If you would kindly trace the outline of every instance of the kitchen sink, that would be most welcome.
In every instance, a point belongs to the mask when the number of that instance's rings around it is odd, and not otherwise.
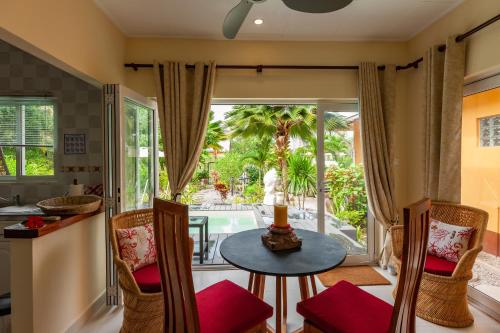
[[[43,214],[41,210],[37,207],[34,205],[24,205],[22,206],[8,206],[0,208],[0,215],[41,215]]]

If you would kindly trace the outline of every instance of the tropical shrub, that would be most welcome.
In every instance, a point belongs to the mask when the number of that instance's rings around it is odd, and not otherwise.
[[[192,182],[201,182],[201,180],[210,178],[209,177],[209,173],[208,170],[204,169],[200,170],[197,170],[194,174],[192,178]]]
[[[264,198],[264,190],[263,188],[260,184],[256,183],[246,187],[243,193],[244,199],[244,203],[262,203]]]
[[[214,170],[218,173],[219,177],[219,181],[227,185],[231,183],[231,179],[237,180],[242,175],[243,171],[244,163],[243,159],[241,155],[235,152],[230,151],[223,156],[217,159],[214,165]]]
[[[227,199],[227,194],[229,191],[229,187],[225,184],[220,182],[213,185],[216,191],[218,191],[219,194],[223,202],[224,201]]]
[[[362,165],[352,165],[349,167],[344,168],[338,167],[332,167],[327,170],[325,177],[328,183],[329,188],[334,210],[333,213],[336,214],[341,211],[362,211],[366,216],[367,208],[367,198],[364,177],[364,171]]]
[[[288,186],[288,191],[299,199],[299,208],[303,208],[306,196],[312,196],[316,194],[316,167],[312,160],[312,158],[303,154],[297,152],[291,154],[288,159],[288,175],[289,179]],[[302,198],[302,207],[301,205],[300,198]]]
[[[357,241],[361,243],[366,243],[366,228],[367,204],[367,199],[364,176],[364,170],[362,165],[353,164],[348,167],[332,167],[328,169],[325,176],[329,184],[330,192],[329,194],[332,200],[333,214],[341,220],[348,223],[356,228]]]

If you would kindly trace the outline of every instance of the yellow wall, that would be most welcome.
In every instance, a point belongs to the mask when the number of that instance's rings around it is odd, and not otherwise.
[[[403,172],[397,176],[406,180],[406,185],[401,196],[404,204],[420,199],[424,194],[424,145],[425,135],[424,131],[425,105],[423,66],[416,70],[411,68],[405,72],[408,77],[406,89],[407,93],[406,107],[404,111],[404,115],[399,123],[399,129],[404,133],[402,137],[404,148],[401,157],[401,168]],[[409,60],[414,60],[422,56],[428,48],[434,45],[444,43],[448,35],[460,34],[500,13],[500,0],[467,0],[447,15],[430,26],[408,42],[408,48]],[[500,24],[498,22],[467,39],[467,55],[466,72],[467,76],[472,78],[485,73],[500,71]]]
[[[469,96],[464,99],[463,109],[462,140],[462,201],[464,204],[483,209],[489,213],[489,221],[484,246],[486,251],[498,255],[498,239],[500,219],[499,213],[500,207],[500,147],[479,147],[479,118],[496,115],[500,115],[500,88]]]
[[[69,328],[78,326],[81,319],[88,314],[90,306],[102,296],[105,290],[105,283],[106,263],[104,231],[105,225],[104,213],[100,213],[67,227],[41,237],[32,239],[10,239],[11,253],[12,333],[51,333],[66,332]]]
[[[72,0],[68,1],[54,0],[10,0],[1,2],[0,17],[0,38],[42,58],[63,69],[69,71],[90,81],[98,81],[102,83],[118,83],[123,82],[123,65],[126,38],[91,0]]]

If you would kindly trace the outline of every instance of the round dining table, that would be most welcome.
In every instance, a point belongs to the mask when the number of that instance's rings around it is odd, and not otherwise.
[[[298,277],[301,299],[305,301],[310,295],[308,277],[310,281],[313,295],[318,294],[315,282],[314,275],[328,271],[342,264],[346,257],[346,251],[338,241],[322,233],[301,229],[295,229],[296,235],[302,239],[302,246],[298,249],[286,251],[273,251],[264,245],[261,239],[262,235],[268,231],[264,227],[234,234],[225,239],[220,246],[220,254],[227,262],[240,269],[250,272],[248,290],[261,299],[264,297],[265,276],[272,276],[276,277],[276,324],[275,333],[286,333],[287,309],[286,277]]]

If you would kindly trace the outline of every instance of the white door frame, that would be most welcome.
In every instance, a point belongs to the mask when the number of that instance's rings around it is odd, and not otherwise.
[[[325,234],[325,198],[326,188],[324,182],[325,173],[324,146],[324,118],[325,112],[331,111],[340,112],[359,112],[358,102],[357,99],[346,99],[344,100],[321,100],[317,101],[317,112],[316,116],[317,130],[317,154],[316,158],[317,172],[317,202],[318,204],[317,209],[318,231]],[[369,264],[374,263],[376,256],[376,250],[375,223],[373,218],[371,212],[368,212],[367,221],[367,253],[362,255],[348,255],[343,265],[350,265]]]

